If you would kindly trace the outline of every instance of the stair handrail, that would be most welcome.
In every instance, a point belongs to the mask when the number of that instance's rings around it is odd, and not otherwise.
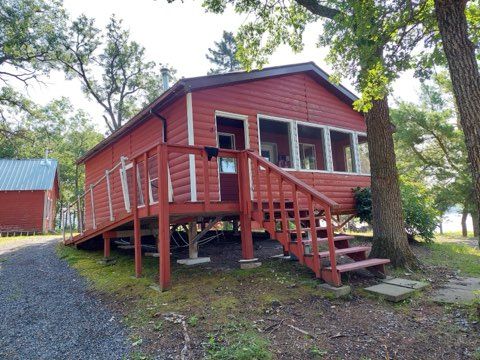
[[[260,164],[264,167],[267,167],[278,175],[284,178],[298,187],[300,191],[307,195],[311,195],[314,199],[322,205],[335,209],[339,207],[338,203],[318,191],[303,181],[294,176],[290,174],[286,171],[273,163],[265,159],[258,154],[250,150],[246,150],[249,158],[254,159]]]
[[[285,180],[294,186],[293,194],[297,203],[296,190],[307,196],[308,202],[310,221],[310,227],[312,242],[314,270],[317,277],[321,277],[321,265],[318,256],[318,244],[316,240],[316,228],[314,216],[314,202],[319,203],[323,208],[325,215],[330,262],[332,271],[331,275],[334,283],[340,283],[339,276],[336,270],[336,258],[334,241],[333,236],[332,209],[340,207],[337,203],[325,195],[319,192],[312,187],[283,169],[267,160],[251,150],[246,150],[247,155],[250,160],[255,163],[257,167],[263,167],[267,172],[267,191],[271,191],[271,186],[269,177],[270,173],[274,173],[280,178],[279,191],[281,191],[282,181]],[[282,201],[280,202],[283,228],[285,233],[285,226],[286,220],[285,216],[284,195],[280,194]],[[270,218],[273,223],[272,230],[275,230],[275,224],[273,220],[273,214],[272,197],[269,193],[269,210]],[[295,203],[295,218],[298,236],[298,222],[299,216],[297,206]],[[303,253],[302,239],[298,237],[297,242],[302,248]],[[261,208],[260,199],[257,199],[259,211]],[[261,196],[261,192],[258,188],[259,196]]]

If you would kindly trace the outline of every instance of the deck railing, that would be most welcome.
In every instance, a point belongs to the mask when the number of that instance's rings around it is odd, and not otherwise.
[[[272,235],[276,232],[275,215],[280,213],[281,230],[285,239],[284,246],[288,247],[290,240],[290,222],[293,222],[296,232],[296,240],[298,248],[304,251],[301,229],[300,209],[308,209],[312,250],[314,255],[313,260],[315,274],[320,277],[321,268],[317,238],[317,227],[315,219],[315,213],[322,215],[325,221],[328,241],[329,256],[333,275],[337,277],[333,227],[332,220],[332,209],[338,208],[338,204],[286,171],[251,151],[246,151],[247,156],[251,163],[253,182],[254,201],[257,209],[263,215],[264,211],[268,214]],[[275,192],[273,188],[275,181],[277,182]],[[291,204],[290,208],[286,208],[286,204]],[[279,208],[274,207],[279,203]]]
[[[204,147],[160,143],[134,153],[130,157],[122,156],[116,164],[110,169],[105,170],[105,174],[94,182],[86,186],[86,191],[77,197],[76,201],[67,205],[62,214],[62,225],[64,242],[68,236],[72,240],[75,230],[82,234],[86,231],[96,230],[116,221],[120,212],[122,216],[135,214],[139,208],[144,208],[148,217],[151,213],[151,207],[158,204],[164,206],[173,201],[175,192],[170,172],[171,162],[184,156],[186,161],[192,158],[197,171],[189,174],[190,182],[194,181],[196,191],[200,193],[204,211],[209,211],[212,206],[212,201],[217,201],[219,192],[217,185],[212,185],[211,176],[217,166],[216,161],[210,162],[209,156]],[[239,163],[240,151],[219,149],[215,157],[230,158]],[[123,201],[120,210],[118,201],[113,201],[119,186],[113,190],[113,183],[120,185]],[[161,190],[166,191],[167,200],[163,202],[159,201]],[[107,208],[108,210],[108,219],[98,213]],[[190,163],[186,162],[179,165],[188,170]],[[95,192],[100,186],[105,191],[100,195]],[[112,175],[118,177],[112,182]],[[241,177],[240,171],[237,171],[239,178]],[[182,202],[191,200],[183,198]],[[157,211],[165,211],[164,207]],[[88,211],[88,218],[84,217]]]

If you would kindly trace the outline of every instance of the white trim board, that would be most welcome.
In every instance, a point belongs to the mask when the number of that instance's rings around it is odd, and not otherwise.
[[[194,145],[194,131],[193,114],[192,95],[191,91],[186,94],[186,100],[187,122],[188,145]],[[189,154],[189,171],[190,183],[191,201],[196,203],[197,199],[197,194],[196,173],[195,154]]]

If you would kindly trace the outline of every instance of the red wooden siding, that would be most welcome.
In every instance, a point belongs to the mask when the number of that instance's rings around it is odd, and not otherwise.
[[[271,116],[364,132],[366,128],[363,116],[352,109],[350,105],[342,101],[307,75],[302,73],[195,91],[192,94],[194,145],[217,146],[216,135],[215,111],[220,111],[244,115],[248,116],[249,147],[255,151],[259,151],[257,115]],[[132,130],[86,161],[86,185],[93,183],[124,156],[128,157],[156,143],[162,136],[163,123],[158,119],[152,118]],[[292,171],[296,176],[318,189],[350,211],[353,206],[352,188],[358,186],[367,186],[370,182],[370,176],[325,173],[316,171]],[[187,108],[186,96],[183,96],[160,112],[167,120],[167,143],[188,145]],[[169,159],[169,167],[172,181],[174,202],[190,201],[190,176],[188,156],[171,153]],[[94,202],[104,204],[96,208],[97,223],[108,219],[109,213],[106,198],[106,185],[102,184],[95,189]],[[213,202],[219,198],[218,163],[214,158],[209,164],[210,197]],[[119,171],[111,175],[111,180],[114,209],[123,209],[123,199]],[[197,199],[201,201],[204,197],[203,163],[201,158],[196,157],[195,165],[196,171]],[[91,227],[90,196],[86,197],[86,217],[87,227]],[[321,148],[317,147],[317,161],[322,158]],[[140,174],[144,177],[142,165],[140,162]],[[267,134],[261,140],[270,141]],[[155,175],[155,167],[150,172]],[[279,147],[279,154],[284,150]],[[272,186],[277,186],[275,181]]]
[[[215,110],[239,114],[248,116],[248,124],[251,149],[258,151],[258,137],[257,114],[266,115],[365,132],[366,126],[363,116],[357,112],[307,75],[303,74],[298,74],[197,91],[192,94],[195,145],[215,146]],[[324,193],[342,206],[343,210],[351,210],[353,206],[352,188],[358,186],[368,186],[370,182],[370,176],[334,174],[310,171],[292,172],[301,179]],[[212,162],[210,174],[212,200],[218,192],[218,186],[216,162]],[[197,181],[202,179],[202,171],[197,162]]]
[[[43,232],[43,220],[45,193],[45,190],[40,190],[36,191],[6,191],[0,192],[0,231],[6,231]]]
[[[105,174],[105,170],[110,169],[120,161],[121,156],[127,156],[128,158],[145,150],[157,143],[163,136],[163,122],[156,117],[152,117],[141,125],[103,149],[85,162],[86,182],[86,191],[90,184],[94,183]],[[167,139],[169,143],[173,143],[187,145],[186,104],[184,97],[175,102],[161,113],[167,120]],[[174,192],[175,201],[185,201],[190,199],[190,186],[188,162],[188,157],[184,155],[172,154],[169,160],[170,170]],[[95,215],[97,224],[109,219],[109,212],[107,195],[106,182],[101,182],[94,190]],[[116,212],[125,210],[120,174],[120,170],[118,169],[110,175],[112,202],[115,217]],[[85,203],[85,219],[87,228],[92,228],[92,219],[90,194],[86,194]],[[133,193],[131,177],[132,169],[128,170],[130,202],[133,203]],[[156,163],[155,158],[149,160],[154,166],[149,170],[152,177],[156,178]],[[143,162],[138,163],[142,184],[144,179]]]

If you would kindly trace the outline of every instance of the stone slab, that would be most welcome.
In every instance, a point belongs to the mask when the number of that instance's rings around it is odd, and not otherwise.
[[[254,258],[250,259],[240,259],[239,262],[240,264],[245,263],[251,263],[258,262],[258,258]]]
[[[398,302],[403,300],[411,296],[415,291],[414,289],[404,287],[385,283],[380,284],[376,285],[365,288],[365,290],[369,292],[382,297],[389,301],[394,302]]]
[[[458,279],[453,279],[446,283],[444,287],[434,291],[432,294],[432,300],[436,302],[443,303],[469,303],[480,296],[475,294],[476,292],[480,291],[480,278],[460,278]]]
[[[412,289],[419,290],[429,286],[429,283],[425,282],[416,281],[408,279],[396,278],[389,278],[381,280],[384,283],[399,286]]]
[[[251,269],[259,267],[263,264],[262,263],[258,261],[254,262],[240,262],[240,268],[243,269]]]
[[[211,261],[210,257],[198,257],[200,258],[195,258],[181,259],[177,260],[177,263],[180,264],[190,266],[211,262]]]
[[[339,298],[347,295],[351,293],[351,287],[347,285],[339,286],[341,287],[336,287],[326,283],[323,283],[318,286],[332,294],[335,298]]]

